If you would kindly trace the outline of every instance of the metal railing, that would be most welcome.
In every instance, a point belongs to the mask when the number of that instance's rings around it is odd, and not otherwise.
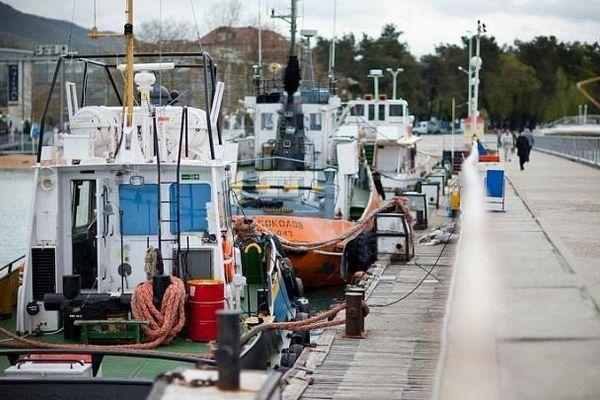
[[[2,276],[6,276],[10,275],[13,271],[13,269],[14,265],[20,261],[25,258],[25,254],[11,261],[0,267],[0,274],[5,270],[7,270],[6,275],[2,275]]]
[[[583,125],[587,124],[594,125],[600,124],[600,115],[596,114],[588,114],[586,115],[566,116],[554,121],[549,122],[539,126],[543,128],[553,127],[561,125]]]
[[[598,166],[600,166],[600,137],[596,138],[592,137],[577,137],[555,136],[535,136],[533,150],[537,149],[560,155],[579,161]]]

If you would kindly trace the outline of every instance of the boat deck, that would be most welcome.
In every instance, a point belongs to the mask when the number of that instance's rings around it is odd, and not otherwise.
[[[159,374],[181,366],[185,366],[189,367],[190,363],[185,363],[166,360],[150,359],[143,359],[131,357],[127,357],[105,356],[102,363],[102,376],[112,378],[126,378],[153,379]],[[200,354],[209,352],[209,348],[207,343],[202,343],[189,341],[181,335],[168,345],[157,348],[157,350],[178,353]],[[30,337],[35,340],[53,343],[65,344],[68,343],[77,344],[80,342],[69,342],[64,340],[62,332],[50,335]],[[15,321],[14,317],[0,321],[0,326],[11,331],[15,330]],[[0,357],[0,374],[10,365],[6,357]]]

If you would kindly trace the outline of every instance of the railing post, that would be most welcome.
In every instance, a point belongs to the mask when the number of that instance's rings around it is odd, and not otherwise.
[[[345,337],[350,338],[363,339],[362,329],[364,327],[362,303],[363,294],[349,290],[345,295],[346,305]]]
[[[218,367],[218,388],[221,390],[232,391],[239,390],[240,384],[240,312],[231,310],[221,310],[217,311],[218,323],[218,348],[216,354],[216,359]]]

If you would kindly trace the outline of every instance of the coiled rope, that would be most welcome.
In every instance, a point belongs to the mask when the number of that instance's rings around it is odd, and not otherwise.
[[[170,343],[182,329],[185,323],[185,288],[183,282],[178,277],[171,276],[171,283],[168,287],[163,297],[160,310],[156,309],[153,303],[153,284],[149,281],[144,282],[137,286],[133,293],[131,302],[133,318],[146,321],[149,323],[142,328],[147,340],[146,344],[151,342],[155,346]]]

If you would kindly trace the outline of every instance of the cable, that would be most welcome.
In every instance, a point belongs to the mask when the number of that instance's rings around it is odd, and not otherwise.
[[[398,303],[404,300],[414,293],[424,282],[426,278],[430,276],[435,268],[436,268],[439,261],[446,248],[449,243],[449,241],[444,244],[434,263],[423,278],[419,281],[417,285],[404,295],[398,299],[393,301],[386,304],[369,304],[369,307],[381,308],[393,305]],[[452,228],[452,235],[456,229]]]
[[[75,7],[76,0],[73,0],[72,3],[72,13],[71,24],[69,33],[68,37],[67,52],[70,52],[70,47],[73,30],[74,25]]]
[[[195,27],[198,44],[200,48],[200,51],[203,52],[203,49],[202,44],[200,38],[201,38],[199,29],[194,8],[193,0],[190,0],[191,9]],[[203,66],[203,68],[206,68],[206,66]]]

